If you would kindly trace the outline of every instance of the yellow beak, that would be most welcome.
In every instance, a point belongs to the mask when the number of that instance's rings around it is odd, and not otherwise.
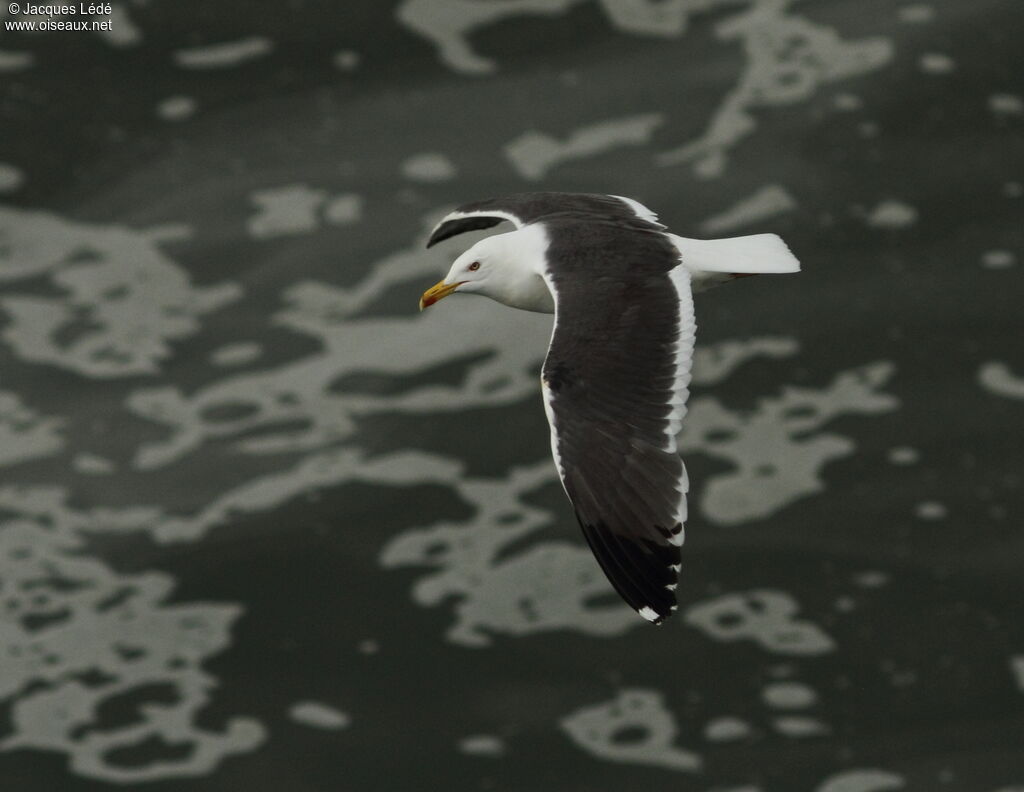
[[[454,292],[464,282],[460,282],[453,284],[447,284],[442,280],[426,291],[421,297],[419,303],[419,307],[421,311]]]

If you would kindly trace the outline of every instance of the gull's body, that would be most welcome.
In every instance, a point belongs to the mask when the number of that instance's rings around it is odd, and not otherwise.
[[[542,388],[555,464],[585,536],[607,577],[626,602],[649,621],[660,622],[676,607],[675,589],[678,577],[688,481],[674,441],[684,415],[696,327],[692,293],[746,274],[797,272],[800,266],[779,237],[768,234],[720,240],[691,240],[668,233],[650,210],[633,200],[614,196],[560,193],[526,193],[466,205],[444,217],[432,234],[427,246],[457,234],[512,221],[516,230],[483,239],[456,259],[447,277],[423,295],[421,309],[452,293],[478,293],[515,308],[556,314],[552,338],[542,372]]]

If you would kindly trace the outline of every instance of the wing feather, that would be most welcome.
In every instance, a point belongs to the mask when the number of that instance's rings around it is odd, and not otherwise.
[[[444,217],[433,230],[427,242],[427,248],[461,233],[492,227],[504,221],[510,222],[517,228],[556,215],[584,217],[609,220],[638,227],[663,229],[653,212],[634,200],[617,196],[581,193],[529,192],[488,199],[462,205]]]
[[[676,607],[675,588],[679,569],[687,480],[674,440],[685,410],[695,326],[688,274],[678,267],[678,252],[664,235],[640,228],[561,219],[550,221],[547,281],[555,301],[555,324],[543,371],[545,404],[552,432],[552,449],[565,488],[587,542],[616,591],[644,617],[659,623]]]

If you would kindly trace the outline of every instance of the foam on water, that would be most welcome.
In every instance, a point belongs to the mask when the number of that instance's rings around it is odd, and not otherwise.
[[[794,598],[785,592],[763,589],[727,594],[689,607],[685,613],[685,622],[705,633],[708,637],[725,642],[749,640],[774,653],[788,655],[818,655],[833,652],[836,644],[821,628],[809,621],[797,618],[799,607]]]
[[[1010,669],[1017,688],[1021,693],[1024,693],[1024,655],[1010,657]]]
[[[918,213],[916,209],[905,202],[893,199],[887,199],[875,206],[866,216],[866,221],[869,226],[886,229],[900,229],[914,224],[918,218]]]
[[[20,188],[24,182],[24,174],[20,169],[13,165],[6,163],[0,162],[0,193],[8,193],[13,192]]]
[[[246,222],[249,234],[258,239],[286,235],[307,233],[316,229],[319,224],[318,213],[327,201],[328,193],[324,190],[311,188],[303,184],[295,184],[255,191],[251,196],[251,200],[257,207],[257,212]]]
[[[717,36],[725,42],[740,40],[747,61],[738,85],[726,95],[702,136],[659,155],[661,166],[694,162],[699,175],[712,178],[723,173],[728,152],[757,128],[753,111],[762,107],[791,104],[808,99],[820,86],[879,69],[891,62],[894,47],[889,39],[878,36],[851,42],[843,41],[835,30],[788,12],[795,0],[606,0],[599,3],[613,26],[624,33],[665,38],[680,37],[686,32],[691,15],[740,6],[744,8],[716,25]],[[494,71],[497,63],[474,50],[468,38],[477,30],[508,18],[527,15],[560,16],[587,0],[505,0],[501,2],[473,2],[469,0],[404,0],[395,11],[399,22],[436,45],[441,60],[455,71],[471,74],[486,74]],[[552,166],[544,164],[550,159],[560,160],[565,144],[536,132],[518,142],[511,156],[526,179],[539,179]]]
[[[712,396],[693,397],[678,441],[682,454],[702,453],[731,462],[735,470],[710,477],[698,499],[705,516],[723,525],[732,525],[768,516],[797,499],[825,489],[821,475],[826,462],[851,455],[857,447],[851,438],[822,430],[832,420],[840,415],[884,413],[898,408],[898,399],[879,390],[896,371],[892,363],[878,362],[838,374],[829,386],[815,389],[786,386],[779,396],[762,398],[752,411],[736,411],[725,407]]]
[[[773,727],[779,733],[785,736],[795,738],[804,738],[821,736],[829,734],[831,730],[828,725],[815,718],[800,716],[782,716],[773,720]]]
[[[410,314],[401,318],[358,318],[350,315],[396,282],[427,282],[447,265],[444,251],[424,251],[418,244],[378,262],[361,282],[346,290],[325,283],[299,282],[285,290],[288,306],[274,317],[273,323],[319,340],[323,350],[277,367],[227,377],[187,395],[172,387],[136,390],[128,399],[129,409],[170,429],[168,438],[139,448],[134,462],[142,470],[167,465],[200,448],[206,442],[240,435],[258,428],[265,431],[256,439],[239,440],[237,450],[260,454],[313,450],[339,442],[351,435],[360,416],[392,412],[457,411],[470,407],[506,404],[537,391],[536,375],[550,336],[550,318],[497,308],[488,300],[461,297],[457,311],[446,303],[431,311],[418,313],[410,297]],[[389,395],[359,393],[335,389],[332,385],[349,373],[370,371],[391,376],[410,376],[451,359],[485,357],[471,367],[460,385],[410,384],[406,390]],[[306,425],[274,433],[265,429],[298,421]],[[240,417],[223,419],[223,412],[236,407]]]
[[[263,350],[262,345],[257,342],[239,342],[222,346],[215,349],[210,353],[210,362],[218,366],[229,367],[248,364],[256,360],[262,355]]]
[[[407,158],[401,165],[401,170],[404,177],[413,181],[430,183],[448,181],[454,178],[457,174],[455,167],[449,158],[443,154],[434,152],[423,152]]]
[[[347,193],[338,195],[328,201],[323,210],[324,219],[329,223],[336,225],[349,225],[359,222],[363,216],[363,198],[355,193]]]
[[[63,448],[64,444],[61,432],[64,421],[54,418],[43,417],[23,404],[21,400],[15,393],[0,390],[0,467],[55,454]]]
[[[709,721],[704,728],[704,736],[706,740],[713,742],[725,742],[739,740],[749,737],[752,733],[751,725],[746,721],[735,717],[723,716]]]
[[[749,196],[741,200],[728,209],[707,219],[700,224],[701,232],[707,234],[722,234],[794,210],[797,206],[796,201],[782,185],[773,184],[764,186]]]
[[[977,377],[980,385],[989,392],[1002,397],[1014,399],[1024,399],[1024,377],[1019,377],[1015,375],[1007,364],[995,360],[982,365],[979,369]]]
[[[289,709],[288,714],[293,721],[309,727],[327,730],[339,730],[350,725],[351,719],[347,714],[327,704],[313,701],[304,701],[293,704]]]
[[[169,121],[182,121],[187,119],[194,115],[197,107],[197,102],[192,98],[187,96],[177,95],[166,98],[157,105],[157,112],[160,117]]]
[[[1018,94],[1004,93],[995,93],[990,96],[988,104],[991,111],[996,115],[1011,116],[1017,116],[1024,115],[1024,97]]]
[[[140,231],[120,226],[73,222],[47,212],[0,208],[0,283],[46,276],[57,296],[29,296],[7,295],[0,297],[0,306],[10,317],[2,338],[22,360],[55,365],[95,379],[158,373],[160,363],[171,354],[170,342],[197,332],[200,317],[240,298],[241,290],[234,282],[194,288],[187,272],[160,250],[160,242],[188,234],[178,227]]]
[[[234,67],[255,59],[269,55],[274,49],[273,44],[268,38],[254,36],[233,41],[180,50],[174,53],[174,61],[181,67],[187,69],[217,69]]]
[[[588,549],[578,542],[537,542],[511,555],[504,551],[509,546],[552,522],[551,513],[526,504],[522,497],[557,478],[551,460],[546,456],[532,467],[513,469],[505,480],[456,479],[451,482],[461,499],[475,509],[472,518],[463,522],[443,522],[399,534],[382,549],[381,560],[385,567],[417,566],[434,569],[418,580],[413,590],[414,599],[423,606],[435,606],[455,598],[455,623],[448,631],[449,640],[467,646],[480,647],[490,645],[492,633],[522,635],[558,629],[576,629],[593,635],[616,636],[642,623],[631,609],[617,601],[595,606],[591,601],[609,592],[608,584]]]
[[[502,757],[506,752],[506,744],[499,736],[480,734],[465,737],[458,741],[457,747],[460,752],[471,756]]]
[[[956,65],[953,59],[947,55],[940,53],[924,53],[919,60],[919,67],[923,73],[936,75],[947,74],[955,70]]]
[[[1003,249],[997,249],[984,252],[982,259],[982,265],[989,269],[1007,269],[1013,266],[1016,262],[1016,255],[1011,251]]]
[[[675,716],[667,709],[662,695],[657,691],[642,689],[624,689],[611,701],[582,708],[561,719],[560,725],[576,745],[596,757],[617,763],[638,764],[691,773],[701,771],[702,761],[698,753],[676,746],[679,730]],[[627,741],[619,737],[624,734],[630,734]]]
[[[642,145],[648,143],[655,129],[663,123],[664,118],[659,112],[612,119],[581,127],[571,132],[566,139],[560,140],[543,133],[531,130],[523,133],[504,147],[505,154],[522,177],[528,180],[539,180],[545,177],[549,171],[563,163],[594,156],[618,147]]]
[[[715,384],[724,380],[739,367],[750,360],[760,357],[779,359],[796,355],[799,350],[798,342],[793,338],[764,336],[751,338],[742,341],[734,340],[723,341],[712,345],[700,345],[695,349],[691,383],[695,386],[706,386]]]
[[[173,592],[173,579],[161,572],[117,573],[101,561],[84,555],[81,533],[89,527],[135,523],[145,515],[99,511],[85,515],[67,507],[66,493],[58,488],[0,488],[0,510],[6,515],[0,531],[0,578],[5,582],[0,601],[7,617],[0,624],[0,702],[11,706],[11,731],[0,740],[0,750],[36,749],[66,753],[74,773],[110,782],[133,783],[207,774],[226,756],[255,749],[265,739],[262,724],[249,717],[232,717],[218,729],[197,725],[197,716],[208,704],[217,680],[202,669],[204,661],[228,647],[231,626],[243,612],[240,605],[204,602],[167,602]],[[189,749],[185,754],[119,764],[117,753],[154,740]],[[134,719],[111,726],[101,722],[100,709],[112,703],[137,700]]]
[[[762,701],[769,707],[777,709],[800,709],[812,706],[817,701],[817,695],[814,690],[805,684],[791,681],[774,682],[767,685],[762,689],[761,694]]]
[[[829,777],[817,787],[816,792],[889,792],[903,788],[905,784],[904,778],[900,775],[883,770],[875,769],[854,769],[840,772]]]
[[[717,23],[716,34],[725,42],[740,41],[746,58],[745,68],[736,87],[726,95],[702,136],[661,154],[657,162],[663,165],[695,163],[697,174],[708,179],[723,174],[729,150],[755,131],[757,124],[753,111],[763,107],[793,104],[810,98],[821,86],[880,69],[891,61],[894,47],[889,39],[878,36],[851,42],[844,41],[834,29],[788,13],[793,0],[768,0],[751,4],[749,9]]]

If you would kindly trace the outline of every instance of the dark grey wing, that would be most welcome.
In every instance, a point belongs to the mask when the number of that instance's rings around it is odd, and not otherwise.
[[[695,330],[693,306],[688,273],[675,267],[679,257],[662,234],[638,233],[580,223],[577,234],[560,227],[551,237],[547,281],[556,305],[553,335],[543,369],[543,389],[556,465],[585,537],[611,583],[627,603],[650,621],[660,622],[674,609],[688,485],[675,440],[685,409]]]
[[[492,227],[503,221],[512,222],[517,228],[553,215],[562,214],[610,219],[650,228],[664,228],[657,220],[656,214],[632,199],[597,194],[546,192],[533,192],[488,199],[463,205],[442,219],[429,237],[427,247],[464,232]]]

